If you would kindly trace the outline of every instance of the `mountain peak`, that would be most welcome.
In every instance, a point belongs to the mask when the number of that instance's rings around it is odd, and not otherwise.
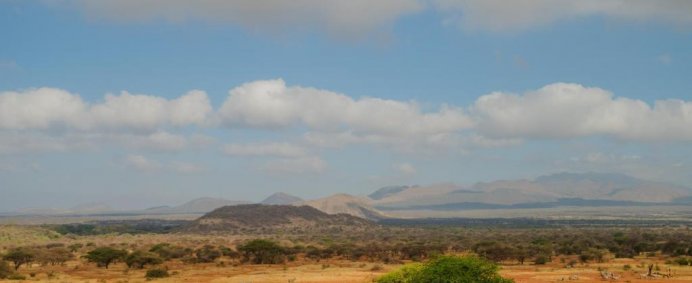
[[[260,202],[261,204],[280,205],[284,205],[297,203],[302,201],[304,200],[300,198],[283,192],[278,192],[271,195]]]

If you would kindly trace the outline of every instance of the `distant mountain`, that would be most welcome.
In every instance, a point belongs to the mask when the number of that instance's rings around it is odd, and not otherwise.
[[[148,209],[144,211],[145,213],[158,214],[171,214],[206,213],[211,211],[217,208],[229,205],[247,204],[249,202],[241,201],[237,201],[218,198],[202,197],[204,198],[200,198],[192,200],[180,205],[172,207],[166,206],[162,206]]]
[[[283,231],[297,231],[326,230],[334,228],[343,229],[361,229],[369,227],[375,224],[367,220],[346,214],[328,214],[312,207],[308,206],[278,205],[248,204],[242,205],[225,206],[211,211],[183,228],[187,232],[204,232],[229,231],[244,232],[256,230],[279,229]]]
[[[302,205],[307,205],[315,208],[330,214],[336,214],[341,213],[356,216],[361,218],[374,220],[386,218],[386,217],[383,213],[372,207],[370,199],[361,197],[358,197],[346,194],[336,194],[331,196],[319,199],[311,200],[300,203]]]
[[[376,200],[380,200],[386,197],[400,192],[410,188],[410,186],[388,186],[379,189],[367,196],[371,199]]]
[[[297,203],[298,203],[304,200],[300,198],[286,193],[280,192],[278,192],[271,195],[265,199],[260,202],[262,204],[281,205],[285,205]]]
[[[478,183],[470,187],[466,187],[452,184],[423,187],[414,187],[396,191],[378,199],[374,199],[373,204],[375,208],[386,210],[399,209],[440,209],[444,210],[510,208],[534,208],[568,206],[621,206],[669,204],[682,202],[692,194],[689,188],[665,183],[648,181],[621,174],[591,173],[559,173],[540,177],[533,180],[506,180],[483,183]]]

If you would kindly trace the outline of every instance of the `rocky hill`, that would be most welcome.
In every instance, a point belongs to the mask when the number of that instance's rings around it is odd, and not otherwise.
[[[351,215],[366,219],[375,220],[386,218],[386,217],[383,213],[372,207],[371,200],[367,198],[354,196],[346,194],[336,194],[331,196],[323,198],[302,202],[301,204],[310,206],[329,214],[339,214],[339,213]]]
[[[248,204],[244,205],[225,206],[211,211],[183,228],[184,232],[214,232],[218,231],[235,232],[250,232],[278,230],[289,232],[301,232],[336,229],[340,230],[357,229],[364,229],[375,225],[370,221],[347,214],[328,214],[312,207],[308,206],[278,205]]]

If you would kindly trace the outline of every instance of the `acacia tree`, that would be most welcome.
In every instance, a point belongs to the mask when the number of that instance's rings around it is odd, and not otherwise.
[[[23,265],[31,263],[35,258],[35,253],[25,248],[15,248],[7,253],[7,254],[3,256],[3,260],[10,261],[14,264],[14,270],[18,270],[22,264]]]
[[[278,263],[283,262],[285,253],[283,248],[276,243],[272,241],[261,239],[256,239],[238,247],[238,251],[243,254],[244,261],[249,261],[256,264],[274,264]]]
[[[141,251],[136,251],[126,256],[124,260],[129,268],[135,268],[142,269],[146,265],[154,265],[162,263],[163,261],[160,256],[156,254],[151,252]]]
[[[104,267],[108,270],[109,265],[123,259],[127,255],[127,251],[112,248],[108,247],[99,247],[87,253],[88,254],[82,257],[86,258],[90,262],[96,263],[98,267]]]

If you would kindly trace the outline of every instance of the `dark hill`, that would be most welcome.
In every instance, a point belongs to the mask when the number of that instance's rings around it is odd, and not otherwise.
[[[186,226],[183,230],[189,232],[211,232],[215,231],[254,232],[260,231],[267,232],[274,229],[288,232],[292,231],[297,232],[316,231],[334,229],[362,229],[375,225],[367,220],[346,214],[328,214],[309,206],[275,205],[250,204],[244,205],[226,206],[213,210]]]

